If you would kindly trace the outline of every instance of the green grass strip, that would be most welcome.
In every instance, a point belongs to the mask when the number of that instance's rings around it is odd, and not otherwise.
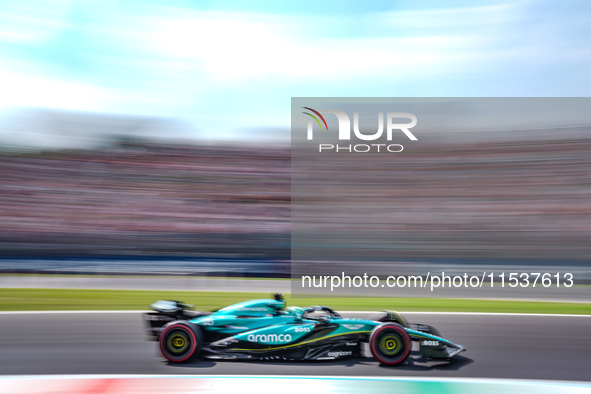
[[[269,281],[290,281],[292,278],[258,277],[238,277],[216,276],[183,275],[174,276],[172,275],[127,275],[115,274],[111,275],[105,274],[45,274],[37,273],[33,274],[27,273],[0,273],[0,277],[28,277],[33,278],[42,277],[68,279],[88,278],[95,279],[127,279],[131,278],[148,279],[156,279],[160,278],[185,280],[200,279],[220,279],[229,281],[234,280],[254,280],[258,281],[262,280]]]
[[[147,310],[150,304],[158,299],[169,300],[179,300],[195,305],[195,309],[210,310],[251,299],[271,297],[269,293],[227,292],[164,291],[122,290],[58,289],[0,289],[0,311],[52,310]],[[429,298],[385,298],[363,297],[298,297],[292,300],[289,294],[285,296],[289,305],[305,306],[316,305],[327,305],[337,310],[369,310],[428,311],[483,312],[569,314],[591,314],[591,303],[517,301]]]

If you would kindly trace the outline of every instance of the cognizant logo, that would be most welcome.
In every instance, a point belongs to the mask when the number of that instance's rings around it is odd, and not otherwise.
[[[384,112],[378,112],[378,127],[376,132],[370,133],[365,133],[360,130],[359,123],[359,116],[358,112],[353,112],[353,127],[351,128],[351,121],[348,115],[343,111],[331,109],[316,110],[309,107],[303,107],[306,111],[302,113],[309,117],[307,125],[307,140],[314,140],[314,133],[315,123],[319,126],[321,132],[330,132],[325,118],[322,114],[331,114],[335,115],[338,122],[338,141],[351,141],[352,137],[352,128],[354,138],[363,141],[375,141],[381,138],[384,132]],[[318,146],[318,152],[347,152],[352,153],[385,152],[395,153],[402,152],[404,148],[399,144],[374,143],[350,144],[342,144],[320,143]],[[391,141],[395,133],[402,133],[413,142],[418,140],[415,136],[409,129],[413,128],[417,123],[417,117],[411,113],[395,112],[388,112],[386,116],[386,137],[387,141]],[[400,123],[403,119],[411,120],[406,122]]]
[[[292,339],[291,335],[287,334],[267,334],[269,335],[261,334],[251,334],[246,338],[251,342],[288,342]]]

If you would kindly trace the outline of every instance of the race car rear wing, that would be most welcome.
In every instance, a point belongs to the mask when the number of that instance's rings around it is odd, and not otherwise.
[[[157,340],[163,326],[169,322],[179,320],[188,320],[202,316],[210,315],[212,312],[190,310],[193,306],[176,300],[166,301],[158,300],[151,305],[152,312],[145,313],[144,318],[147,328],[147,334],[150,339]]]

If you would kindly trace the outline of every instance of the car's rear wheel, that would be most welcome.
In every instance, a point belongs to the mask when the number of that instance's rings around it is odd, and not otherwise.
[[[160,333],[159,342],[160,349],[164,357],[170,361],[178,363],[187,361],[196,356],[202,345],[203,341],[203,336],[200,327],[186,321],[174,321],[165,325]]]
[[[395,323],[384,323],[373,330],[369,339],[370,350],[374,358],[384,365],[394,365],[399,364],[406,360],[411,350],[411,341],[409,336],[402,326]]]

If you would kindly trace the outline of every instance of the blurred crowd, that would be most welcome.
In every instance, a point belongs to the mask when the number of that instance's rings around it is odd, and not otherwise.
[[[0,154],[0,254],[5,255],[62,255],[277,256],[290,257],[290,232],[293,228],[293,246],[311,251],[319,257],[396,259],[409,258],[528,258],[591,259],[591,154],[591,138],[542,140],[514,138],[510,141],[490,141],[486,143],[422,144],[399,154],[339,154],[320,160],[314,152],[291,152],[288,148],[253,146],[172,146],[144,143],[124,143],[104,149]],[[290,186],[293,159],[294,183]]]
[[[179,255],[206,254],[285,254],[289,249],[290,159],[288,150],[278,148],[186,147],[133,143],[100,150],[81,150],[27,153],[5,153],[0,156],[0,251],[4,254],[155,254]]]
[[[294,259],[352,259],[363,262],[373,258],[391,260],[412,258],[566,259],[591,260],[591,132],[578,129],[556,131],[553,138],[548,138],[547,133],[538,131],[507,132],[495,138],[471,138],[468,143],[457,138],[430,144],[425,137],[415,145],[408,144],[404,152],[397,154],[328,154],[323,156],[309,150],[302,150],[294,155],[294,182],[291,187],[294,206],[292,229],[293,234]]]

